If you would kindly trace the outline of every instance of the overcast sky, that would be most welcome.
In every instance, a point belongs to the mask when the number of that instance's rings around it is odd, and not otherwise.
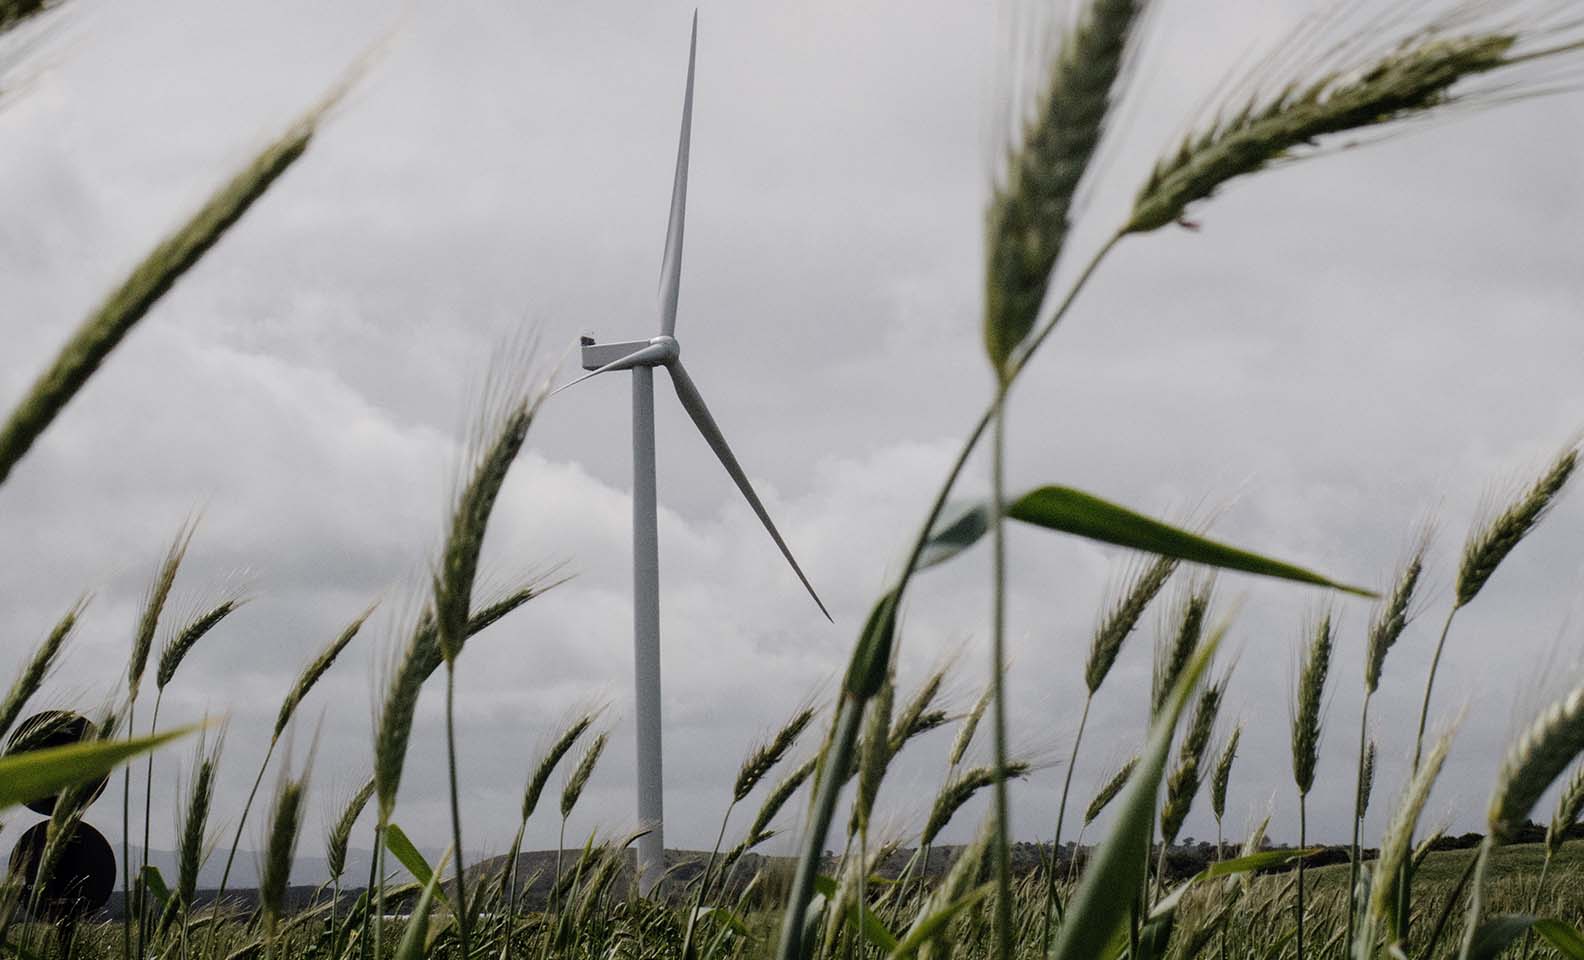
[[[11,405],[86,312],[159,237],[314,100],[369,43],[399,23],[394,43],[285,178],[128,339],[0,489],[0,594],[8,671],[84,590],[95,596],[45,702],[99,703],[119,684],[140,596],[178,524],[203,508],[176,608],[245,570],[252,602],[197,647],[167,692],[161,722],[230,715],[218,808],[233,826],[281,697],[301,663],[374,598],[385,606],[300,712],[297,761],[317,734],[316,811],[326,811],[366,774],[374,687],[439,535],[456,466],[493,352],[528,327],[552,361],[582,332],[617,340],[650,337],[692,8],[674,3],[426,4],[74,0],[8,45],[0,128],[0,406]],[[1196,210],[1199,232],[1173,228],[1121,246],[1018,388],[1009,417],[1011,485],[1066,482],[1168,517],[1219,507],[1218,536],[1358,582],[1385,583],[1420,517],[1438,518],[1432,600],[1387,663],[1377,716],[1382,768],[1365,838],[1375,840],[1404,775],[1421,686],[1461,542],[1486,493],[1536,471],[1584,422],[1584,127],[1577,93],[1471,114],[1250,179]],[[986,3],[713,4],[702,8],[688,231],[678,335],[693,376],[837,623],[825,624],[657,377],[668,845],[709,846],[741,755],[809,696],[829,693],[867,607],[886,581],[990,387],[979,338],[980,252],[997,27]],[[616,374],[558,396],[545,408],[509,481],[485,553],[497,580],[558,560],[577,577],[477,639],[459,664],[461,762],[468,847],[496,851],[509,843],[523,781],[541,740],[576,705],[607,699],[613,743],[569,827],[569,837],[632,825],[629,394]],[[1500,752],[1548,663],[1576,661],[1584,498],[1571,498],[1512,557],[1454,630],[1433,715],[1470,709],[1429,816],[1478,829]],[[1310,835],[1346,841],[1367,603],[1230,574],[1219,581],[1223,609],[1242,599],[1228,714],[1249,722],[1231,788],[1231,834],[1274,801],[1274,837],[1296,839],[1285,720],[1304,617],[1334,602],[1341,631]],[[1081,661],[1098,605],[1131,559],[1119,552],[1020,528],[1011,533],[1011,709],[1019,750],[1049,762],[1066,755],[1081,707]],[[1093,231],[1113,225],[1142,172],[1220,79],[1294,24],[1309,3],[1162,1],[1124,129],[1087,207]],[[987,677],[988,555],[984,547],[919,581],[906,616],[903,686],[952,655],[952,700],[966,708]],[[1101,693],[1074,782],[1078,805],[1141,737],[1156,616],[1149,616]],[[396,819],[426,847],[446,842],[440,683],[423,700]],[[952,732],[919,740],[891,775],[880,803],[895,830],[922,823]],[[1062,771],[1052,763],[1013,794],[1018,837],[1049,838]],[[191,755],[185,746],[161,753],[158,798]],[[118,797],[105,797],[87,819],[118,839]],[[545,812],[530,825],[528,845],[552,845],[557,823]],[[170,845],[171,804],[156,799],[154,846]],[[975,460],[962,491],[983,491],[988,466]],[[1214,835],[1203,802],[1183,833]]]

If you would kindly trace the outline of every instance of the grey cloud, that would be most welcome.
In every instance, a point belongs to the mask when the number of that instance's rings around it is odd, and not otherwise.
[[[98,593],[57,696],[116,683],[138,597],[176,523],[206,505],[185,590],[249,566],[258,599],[194,653],[165,705],[172,720],[231,712],[221,808],[238,810],[266,727],[299,663],[377,595],[382,613],[304,709],[298,757],[318,729],[320,786],[355,780],[368,762],[369,701],[440,530],[449,482],[492,349],[522,326],[538,326],[547,358],[583,331],[624,338],[650,330],[689,7],[534,8],[482,2],[420,11],[288,177],[136,333],[0,491],[0,585],[13,661],[85,587]],[[694,182],[680,326],[692,373],[839,624],[824,626],[673,404],[659,412],[670,843],[708,844],[742,751],[842,668],[848,644],[989,390],[978,330],[980,208],[986,191],[991,18],[971,5],[748,4],[703,10]],[[1439,515],[1438,585],[1490,481],[1540,463],[1580,424],[1580,186],[1577,94],[1472,116],[1251,179],[1203,208],[1199,233],[1174,230],[1123,245],[1013,397],[1012,482],[1066,481],[1170,517],[1227,504],[1218,535],[1356,580],[1383,582],[1420,514]],[[0,111],[0,288],[6,291],[0,398],[17,396],[73,323],[157,235],[314,97],[387,22],[383,4],[151,5],[74,2],[34,84]],[[572,705],[606,696],[617,737],[569,832],[631,823],[627,387],[611,377],[548,404],[504,497],[486,557],[499,578],[563,558],[577,578],[477,639],[460,666],[468,845],[503,848],[537,739]],[[1531,660],[1554,647],[1578,585],[1582,500],[1571,498],[1509,562],[1454,635],[1435,715],[1472,705],[1435,803],[1474,829]],[[1086,631],[1124,556],[1058,536],[1014,530],[1012,713],[1022,749],[1064,757],[1077,719]],[[1213,15],[1163,3],[1140,103],[1112,154],[1114,174],[1088,198],[1095,223],[1113,223],[1141,172],[1255,31],[1275,35],[1303,5],[1223,4]],[[1233,783],[1231,832],[1274,795],[1276,838],[1296,835],[1284,727],[1293,649],[1317,592],[1225,576],[1223,598],[1243,598],[1231,701],[1251,723]],[[959,650],[958,699],[966,707],[985,676],[987,558],[981,550],[921,578],[908,610],[903,680]],[[1318,837],[1344,834],[1366,604],[1340,599],[1342,642],[1311,822]],[[1074,787],[1081,796],[1141,737],[1152,624],[1130,643],[1098,703]],[[1376,721],[1383,754],[1373,831],[1396,790],[1444,590],[1389,661]],[[444,773],[437,694],[423,701],[398,819],[422,844],[443,843]],[[905,828],[940,775],[947,732],[906,753],[881,805]],[[1019,836],[1049,835],[1062,771],[1045,769],[1015,794]],[[983,491],[988,470],[976,459],[962,492]],[[531,844],[555,842],[549,819],[530,828]],[[115,833],[109,796],[93,816]],[[1214,831],[1201,809],[1184,833]],[[156,810],[155,846],[171,824]]]

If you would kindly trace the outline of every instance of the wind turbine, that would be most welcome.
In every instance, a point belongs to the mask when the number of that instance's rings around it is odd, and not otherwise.
[[[632,372],[633,453],[634,629],[637,768],[637,808],[640,825],[651,831],[638,839],[639,890],[647,896],[664,873],[662,770],[662,738],[659,643],[659,573],[656,500],[653,370],[664,366],[682,405],[827,620],[831,618],[774,524],[684,366],[675,332],[681,272],[697,36],[697,15],[695,11],[671,203],[659,285],[660,335],[644,340],[598,343],[590,337],[582,337],[582,367],[591,372],[559,389],[564,389],[606,372]]]

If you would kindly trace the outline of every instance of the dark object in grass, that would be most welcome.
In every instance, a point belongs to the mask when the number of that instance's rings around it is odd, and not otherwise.
[[[41,749],[65,746],[94,739],[98,733],[96,726],[86,718],[74,712],[61,710],[47,710],[29,717],[19,725],[6,743],[5,754],[10,755]],[[58,796],[53,795],[27,802],[27,809],[49,817],[54,811]],[[101,795],[109,780],[108,773],[86,792],[84,806],[94,801]]]
[[[116,865],[113,851],[104,836],[90,825],[80,822],[68,828],[71,832],[64,840],[53,870],[44,882],[42,890],[35,889],[39,864],[45,852],[49,822],[40,822],[22,834],[9,859],[9,869],[12,876],[21,876],[22,902],[27,903],[37,902],[40,918],[56,922],[80,919],[104,907],[108,901],[115,881]]]

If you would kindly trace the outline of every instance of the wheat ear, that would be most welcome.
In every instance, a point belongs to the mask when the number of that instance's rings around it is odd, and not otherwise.
[[[1218,822],[1224,817],[1231,772],[1235,761],[1243,727],[1239,722],[1227,738],[1218,754],[1218,758],[1212,775],[1210,795],[1212,812]]]
[[[1156,646],[1152,677],[1151,718],[1157,716],[1183,670],[1192,658],[1201,637],[1212,599],[1213,581],[1206,580],[1192,586],[1181,595],[1170,622],[1174,624],[1169,633],[1163,633]]]
[[[608,734],[602,732],[596,736],[587,748],[563,788],[560,801],[560,812],[563,819],[568,817],[576,805],[591,776],[608,740]]]
[[[1075,198],[1104,132],[1113,97],[1121,79],[1130,38],[1146,4],[1140,0],[1090,0],[1065,34],[1036,95],[1033,111],[1005,162],[1005,182],[996,187],[987,211],[988,257],[985,274],[985,339],[988,355],[998,372],[1004,371],[1014,352],[1032,330],[1072,224]]]
[[[978,792],[992,785],[995,780],[995,769],[989,766],[976,766],[962,771],[946,783],[936,796],[920,837],[920,846],[929,846],[959,810]],[[1032,764],[1024,760],[1013,760],[1008,762],[1006,769],[1008,779],[1023,779],[1032,769]]]
[[[345,869],[351,833],[358,819],[374,794],[375,782],[371,775],[343,806],[339,814],[326,833],[325,843],[327,870],[332,880],[338,882]]]
[[[733,802],[742,802],[774,767],[780,763],[812,721],[816,713],[813,707],[805,707],[800,709],[766,742],[755,747],[743,761],[733,785]]]
[[[1584,751],[1584,686],[1579,686],[1544,709],[1509,748],[1500,767],[1488,812],[1489,835],[1497,842],[1507,842],[1525,822],[1541,796],[1569,764]]]
[[[71,607],[40,644],[15,678],[0,705],[0,736],[4,736],[10,730],[28,701],[36,694],[48,676],[87,603],[86,597],[80,599]]]
[[[80,325],[0,428],[0,484],[102,363],[152,308],[243,216],[305,152],[332,98],[295,123],[285,134],[265,148],[248,166],[219,188],[187,222],[145,256],[124,281]]]
[[[297,708],[320,679],[325,675],[345,649],[358,634],[375,609],[371,604],[305,666],[283,700],[273,730],[272,737],[278,739],[283,735]]]
[[[285,898],[302,824],[308,776],[306,770],[299,779],[284,773],[276,789],[268,829],[259,887],[259,903],[271,939],[277,923],[285,911]]]
[[[1192,205],[1211,196],[1227,183],[1293,157],[1326,137],[1374,130],[1427,115],[1473,97],[1458,88],[1465,80],[1524,63],[1573,52],[1576,45],[1561,44],[1548,50],[1523,50],[1525,43],[1544,36],[1544,29],[1521,34],[1501,24],[1486,31],[1474,24],[1462,34],[1449,33],[1450,20],[1401,31],[1364,35],[1346,42],[1344,55],[1316,78],[1291,78],[1263,84],[1276,92],[1251,95],[1242,105],[1227,109],[1208,128],[1187,137],[1175,153],[1159,162],[1138,193],[1125,233],[1147,232],[1183,219]]]
[[[1084,827],[1092,824],[1123,788],[1139,762],[1137,755],[1130,758],[1109,777],[1105,780],[1092,798],[1084,813]]]
[[[1386,657],[1416,613],[1414,601],[1423,570],[1430,539],[1430,530],[1427,525],[1419,536],[1409,558],[1400,571],[1388,596],[1377,606],[1368,628],[1366,648],[1365,692],[1372,695],[1377,689]]]
[[[1462,607],[1474,599],[1502,561],[1534,528],[1555,503],[1577,464],[1578,450],[1570,447],[1556,458],[1545,472],[1499,514],[1471,533],[1464,548],[1456,584],[1456,607]]]
[[[1178,753],[1176,763],[1167,778],[1166,797],[1160,813],[1162,848],[1172,846],[1189,812],[1202,781],[1203,768],[1225,687],[1225,679],[1219,682],[1207,684],[1201,691]]]
[[[1374,925],[1385,922],[1388,948],[1399,944],[1398,892],[1401,887],[1403,869],[1412,855],[1413,839],[1420,817],[1451,746],[1454,728],[1441,735],[1422,759],[1383,834],[1376,863],[1365,922]]]

